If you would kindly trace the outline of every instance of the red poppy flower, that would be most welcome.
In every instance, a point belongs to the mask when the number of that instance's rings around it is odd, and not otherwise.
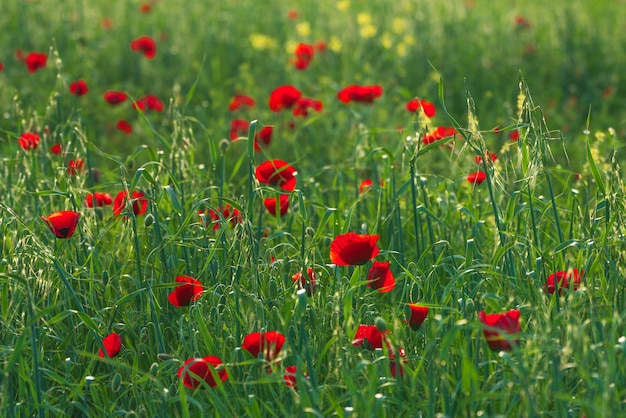
[[[507,334],[513,335],[518,334],[521,330],[519,319],[520,315],[520,310],[512,310],[501,314],[486,314],[482,310],[478,315],[479,319],[482,323],[491,328],[496,328],[502,331],[496,331],[492,329],[484,329],[483,332],[485,339],[491,349],[495,351],[503,350],[507,351],[512,349],[511,339],[507,339]],[[515,339],[513,343],[517,344],[519,340]]]
[[[477,172],[470,173],[467,177],[467,181],[471,183],[470,184],[474,185],[478,185],[482,183],[486,180],[486,176],[485,172],[481,171],[477,171]]]
[[[422,99],[415,98],[406,104],[406,109],[410,112],[414,113],[421,109],[428,118],[433,118],[436,113],[436,109],[433,103],[426,100]]]
[[[288,11],[287,15],[289,19],[293,20],[297,19],[298,15],[299,14],[297,10],[293,9],[292,9]]]
[[[1,61],[0,63],[0,72],[2,72],[4,68],[4,65]]]
[[[372,350],[378,349],[382,349],[385,336],[389,331],[382,332],[374,325],[368,325],[360,324],[354,337],[352,343],[356,347],[362,346],[367,349]]]
[[[168,301],[173,305],[177,307],[189,306],[191,303],[199,298],[204,290],[204,288],[201,282],[191,277],[182,275],[175,278],[175,282],[183,284],[176,287],[168,296]]]
[[[242,217],[240,212],[235,208],[231,208],[230,204],[226,204],[216,210],[210,209],[208,213],[209,215],[210,222],[213,226],[214,231],[220,228],[220,221],[222,217],[227,220],[229,220],[232,225],[242,222]],[[206,222],[205,226],[210,226]]]
[[[73,176],[77,174],[79,172],[83,170],[84,166],[84,161],[81,159],[73,159],[68,162],[67,173],[68,175]]]
[[[445,138],[453,136],[456,134],[456,130],[451,127],[440,127],[442,126],[436,128],[432,131],[426,134],[422,139],[422,144],[426,145]]]
[[[390,344],[388,344],[389,361],[390,371],[394,378],[399,373],[400,377],[404,375],[404,371],[401,365],[403,363],[407,363],[405,350],[402,348],[398,348],[397,352],[393,350]],[[400,359],[405,359],[400,362],[396,362],[396,356],[400,356]]]
[[[115,357],[120,351],[122,346],[122,340],[120,336],[116,333],[111,333],[102,340],[106,353],[109,358]],[[105,355],[101,347],[98,353],[98,356],[104,358]]]
[[[69,88],[70,93],[75,95],[77,96],[81,96],[85,95],[88,91],[88,87],[86,82],[85,81],[81,79],[81,80],[74,81],[70,83]]]
[[[119,120],[116,125],[116,128],[127,135],[132,133],[133,129],[131,124],[125,120]]]
[[[289,194],[281,194],[279,197],[279,207],[277,207],[277,200],[275,197],[265,198],[264,201],[264,205],[267,211],[273,216],[278,216],[279,212],[281,217],[286,215],[289,209]]]
[[[108,91],[103,94],[104,99],[111,105],[115,105],[119,104],[123,102],[127,99],[127,94],[123,92],[119,91]]]
[[[230,111],[235,111],[243,107],[251,107],[255,106],[256,102],[252,97],[244,95],[235,95],[232,99],[228,107]]]
[[[559,295],[562,295],[564,289],[569,289],[576,290],[580,287],[581,279],[584,275],[584,271],[573,268],[567,271],[560,271],[549,275],[544,286],[544,287],[550,295],[555,293],[558,282]]]
[[[273,186],[277,186],[286,191],[292,191],[295,189],[297,181],[296,176],[296,170],[287,162],[280,160],[268,160],[258,165],[255,171],[255,174],[259,182]]]
[[[149,3],[142,3],[141,5],[140,3],[139,9],[141,13],[146,14],[150,12],[152,7],[153,6]]]
[[[275,112],[279,112],[284,109],[289,109],[293,107],[296,103],[298,99],[302,96],[301,92],[293,86],[289,85],[284,85],[278,87],[271,92],[269,99],[269,108]]]
[[[261,143],[264,146],[268,146],[270,145],[273,133],[273,126],[265,126],[255,133],[254,140],[254,148],[255,152],[261,152]]]
[[[521,28],[526,28],[530,27],[530,21],[526,18],[520,15],[516,15],[515,17],[515,21],[516,27]]]
[[[425,320],[429,310],[428,306],[424,306],[413,303],[409,303],[410,315],[409,321],[409,325],[413,330],[417,331],[421,326]]]
[[[212,387],[216,387],[218,383],[215,378],[215,376],[223,383],[228,377],[227,371],[222,367],[223,363],[217,356],[207,356],[203,358],[189,358],[178,370],[177,376],[182,379],[185,386],[191,389],[196,389],[200,386],[202,381]]]
[[[285,342],[285,337],[277,331],[269,331],[264,333],[255,332],[251,333],[244,338],[241,348],[249,352],[252,356],[256,358],[262,353],[266,361],[270,362],[276,359]]]
[[[54,212],[45,217],[41,215],[41,218],[46,224],[52,233],[54,233],[56,237],[61,239],[70,238],[75,231],[80,217],[80,212],[77,212],[69,210],[64,210],[60,211]]]
[[[297,69],[302,70],[306,69],[309,65],[313,58],[315,51],[314,46],[309,44],[301,43],[296,46],[294,53],[296,58],[295,59],[294,64]]]
[[[370,179],[364,179],[360,184],[359,189],[359,193],[362,194],[369,190],[373,185],[373,181]]]
[[[295,273],[292,277],[292,281],[297,285],[298,289],[306,289],[307,296],[311,296],[315,293],[316,285],[316,275],[313,268],[307,268],[307,273],[309,280],[307,281],[306,277],[300,272]]]
[[[136,110],[138,109],[143,111],[148,110],[153,110],[157,112],[162,112],[164,108],[162,101],[157,97],[153,95],[149,94],[138,100],[132,104],[132,108]]]
[[[485,155],[486,161],[487,163],[491,163],[497,160],[497,154],[493,153],[486,152]],[[483,157],[479,155],[476,155],[475,157],[475,161],[477,164],[481,164],[483,161]]]
[[[230,137],[232,141],[242,136],[247,136],[248,131],[249,127],[249,123],[245,120],[241,119],[235,119],[231,121],[230,133]]]
[[[146,58],[151,59],[155,57],[156,53],[156,42],[151,38],[147,36],[142,36],[130,42],[130,47],[133,51],[142,52]]]
[[[25,62],[27,69],[28,73],[33,73],[40,69],[45,67],[47,63],[47,56],[45,53],[31,52],[25,58]]]
[[[55,155],[61,154],[62,150],[62,147],[60,142],[58,142],[50,147],[50,152]]]
[[[297,373],[297,366],[293,365],[285,368],[285,372],[283,376],[284,381],[287,386],[291,387],[295,390],[297,390],[297,381],[296,377]],[[304,377],[308,377],[308,373],[304,373]]]
[[[382,96],[383,90],[380,85],[365,86],[359,85],[350,85],[338,92],[337,96],[339,100],[345,103],[348,103],[352,101],[356,102],[367,103],[373,103],[374,100]]]
[[[314,45],[315,49],[320,52],[322,52],[326,51],[327,47],[327,43],[324,41],[316,41]]]
[[[330,258],[332,263],[338,266],[361,265],[374,258],[379,254],[379,249],[376,242],[379,240],[379,235],[360,234],[349,232],[349,233],[337,235],[330,245]]]
[[[95,192],[87,195],[85,199],[85,205],[90,208],[108,206],[112,205],[113,201],[112,197],[107,193]]]
[[[23,149],[27,151],[32,149],[36,149],[40,141],[40,136],[36,133],[28,132],[24,132],[18,139],[18,143]]]
[[[145,213],[147,209],[148,202],[143,192],[133,191],[130,201],[132,204],[132,208],[135,215],[141,215]],[[114,200],[113,205],[113,214],[116,216],[120,215],[126,208],[128,200],[128,191],[122,191],[117,194]]]
[[[318,113],[322,111],[323,105],[321,101],[309,98],[300,98],[296,103],[292,111],[294,116],[298,116],[307,117],[309,113],[309,109],[311,109]]]
[[[509,136],[508,136],[511,141],[518,141],[520,136],[520,134],[519,130],[514,130],[509,133]]]
[[[395,284],[395,279],[389,267],[390,262],[381,262],[375,261],[369,271],[367,280],[368,280],[367,286],[372,288],[376,290],[381,293],[389,292],[394,288]]]

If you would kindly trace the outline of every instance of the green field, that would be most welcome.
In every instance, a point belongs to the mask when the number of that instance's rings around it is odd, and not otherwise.
[[[626,133],[624,1],[508,2],[398,0],[371,2],[353,0],[308,2],[165,0],[106,2],[102,1],[0,0],[0,107],[0,417],[47,416],[207,416],[616,417],[626,414],[625,188],[620,165]]]

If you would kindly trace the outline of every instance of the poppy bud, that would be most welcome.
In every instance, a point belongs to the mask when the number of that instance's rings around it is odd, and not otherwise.
[[[150,369],[150,374],[155,377],[157,376],[158,372],[158,365],[156,362],[151,364],[149,371]]]
[[[111,388],[113,392],[118,392],[121,386],[121,376],[119,373],[115,373],[111,382]]]
[[[224,139],[222,139],[219,143],[219,148],[222,153],[225,153],[230,144],[228,140]]]
[[[105,287],[108,283],[109,278],[108,271],[104,270],[102,273],[102,281]]]
[[[154,222],[154,217],[151,213],[147,215],[146,216],[144,219],[144,226],[146,227],[150,227]]]
[[[381,317],[377,317],[375,320],[375,325],[379,332],[384,333],[388,328],[385,320]]]

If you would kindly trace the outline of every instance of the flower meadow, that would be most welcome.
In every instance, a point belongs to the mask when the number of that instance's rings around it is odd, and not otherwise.
[[[537,1],[494,5],[476,1],[288,2],[165,0],[107,2],[75,0],[63,11],[44,1],[12,2],[0,17],[7,36],[0,39],[0,332],[0,416],[49,416],[426,416],[620,416],[626,413],[625,187],[621,170],[622,140],[626,134],[623,79],[626,7],[618,2],[571,1],[566,8]]]

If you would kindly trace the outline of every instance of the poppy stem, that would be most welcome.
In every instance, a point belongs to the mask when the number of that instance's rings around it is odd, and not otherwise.
[[[417,252],[416,259],[420,259],[421,255],[420,240],[421,242],[421,223],[419,215],[417,208],[417,201],[416,178],[416,170],[415,168],[416,160],[417,159],[413,158],[410,163],[411,190],[412,205],[413,217],[413,221],[415,237],[416,250]]]

